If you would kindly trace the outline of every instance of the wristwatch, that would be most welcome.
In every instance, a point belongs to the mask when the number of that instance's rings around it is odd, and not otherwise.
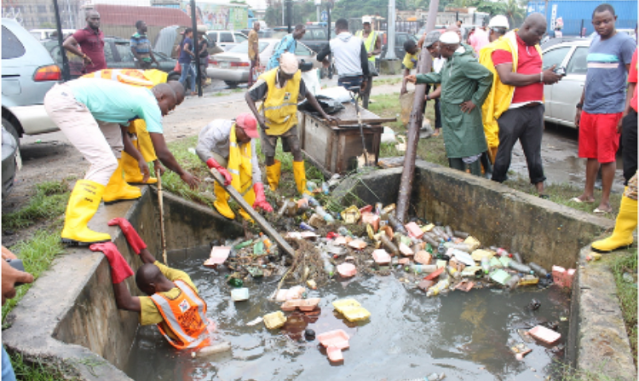
[[[577,109],[582,109],[583,107],[583,103],[578,103],[576,106]]]

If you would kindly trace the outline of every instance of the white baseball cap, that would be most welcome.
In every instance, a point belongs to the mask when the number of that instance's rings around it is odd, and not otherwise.
[[[502,28],[509,29],[509,23],[507,17],[502,15],[497,15],[490,19],[489,25],[488,23],[488,28]]]
[[[363,25],[364,23],[368,23],[370,24],[372,20],[373,19],[369,16],[366,16],[362,17],[362,21]]]

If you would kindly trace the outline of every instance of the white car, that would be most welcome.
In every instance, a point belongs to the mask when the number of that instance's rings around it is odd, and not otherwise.
[[[587,57],[591,40],[587,39],[582,39],[551,46],[543,51],[543,69],[546,69],[554,65],[558,68],[565,68],[566,75],[555,85],[544,85],[545,111],[544,120],[574,128],[575,128],[574,119],[576,112],[576,106],[581,97],[585,83],[587,71]]]
[[[215,46],[219,47],[225,51],[229,51],[230,49],[243,42],[248,40],[247,36],[240,32],[227,30],[208,30],[207,33],[207,37],[210,42],[215,44]]]
[[[229,87],[235,87],[240,83],[248,83],[250,65],[250,61],[248,57],[248,41],[244,41],[226,52],[217,54],[210,57],[207,72],[208,78],[223,80]],[[264,71],[269,60],[280,41],[279,39],[259,39],[260,71]],[[321,68],[322,64],[316,60],[316,53],[302,43],[298,41],[295,54],[298,59],[307,62],[313,62],[313,68]]]

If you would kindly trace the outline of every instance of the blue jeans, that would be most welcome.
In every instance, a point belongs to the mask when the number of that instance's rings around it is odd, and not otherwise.
[[[338,80],[338,86],[341,86],[350,91],[350,88],[355,86],[360,87],[362,83],[363,79],[363,76],[354,76],[350,77],[339,77]]]
[[[8,355],[5,350],[3,345],[2,350],[2,381],[16,381],[16,379],[13,368]]]
[[[191,92],[195,92],[195,82],[196,78],[195,66],[191,63],[180,63],[180,64],[182,68],[181,75],[179,81],[182,85],[186,87],[185,83],[187,79],[187,75],[188,77],[190,73],[190,86]]]

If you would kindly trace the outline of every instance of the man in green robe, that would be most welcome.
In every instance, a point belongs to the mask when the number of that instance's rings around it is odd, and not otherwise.
[[[441,83],[441,96],[440,100],[445,147],[450,167],[464,171],[469,167],[472,174],[481,176],[481,169],[480,158],[483,152],[487,151],[487,147],[481,114],[481,107],[491,89],[492,81],[492,73],[477,61],[472,49],[467,49],[462,45],[458,34],[454,32],[445,32],[440,37],[440,55],[447,60],[439,73],[418,74],[406,77],[407,81],[419,84],[425,83],[434,84]]]

